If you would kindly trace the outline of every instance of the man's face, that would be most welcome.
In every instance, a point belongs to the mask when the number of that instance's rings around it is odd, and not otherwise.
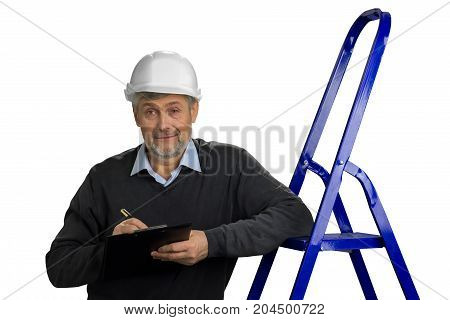
[[[175,158],[182,154],[191,136],[192,130],[192,123],[194,123],[198,112],[198,102],[195,102],[190,109],[186,98],[182,95],[172,94],[156,100],[149,100],[142,97],[134,111],[136,123],[141,129],[145,143],[151,155],[161,160]]]

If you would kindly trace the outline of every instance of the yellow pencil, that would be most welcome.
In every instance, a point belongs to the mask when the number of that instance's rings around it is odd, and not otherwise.
[[[130,213],[125,209],[121,209],[120,212],[127,218],[132,217],[131,213]]]

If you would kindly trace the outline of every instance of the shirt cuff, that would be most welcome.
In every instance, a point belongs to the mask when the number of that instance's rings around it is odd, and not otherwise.
[[[218,227],[216,228],[211,229],[207,230],[204,230],[208,243],[208,258],[224,256],[224,249],[222,244],[225,242],[220,240],[223,239],[223,231]]]

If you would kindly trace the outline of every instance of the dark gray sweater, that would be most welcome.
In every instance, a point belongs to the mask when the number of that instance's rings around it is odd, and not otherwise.
[[[198,152],[202,173],[183,166],[179,175],[172,184],[165,187],[158,183],[145,170],[130,176],[139,146],[109,158],[93,166],[73,198],[65,215],[64,225],[53,242],[46,256],[47,274],[54,287],[73,287],[87,285],[88,299],[222,299],[238,257],[261,255],[276,249],[286,238],[309,235],[313,224],[313,216],[298,196],[278,181],[246,150],[233,145],[213,141],[207,142],[198,138],[193,140]],[[209,249],[208,257],[192,266],[187,266],[173,262],[165,262],[167,267],[148,274],[105,281],[101,276],[105,237],[112,234],[115,225],[123,220],[120,208],[126,208],[148,226],[163,224],[173,225],[188,222],[192,222],[192,229],[205,231]]]

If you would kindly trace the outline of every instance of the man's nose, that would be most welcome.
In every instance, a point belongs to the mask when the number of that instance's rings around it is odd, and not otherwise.
[[[161,130],[165,130],[169,128],[170,128],[170,120],[168,116],[163,113],[162,113],[158,120],[157,127],[157,128]]]

